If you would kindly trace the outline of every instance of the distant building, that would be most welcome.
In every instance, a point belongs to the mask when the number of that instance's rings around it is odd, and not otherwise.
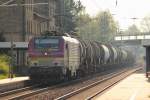
[[[4,36],[5,37],[7,42],[11,41],[12,40],[15,42],[21,42],[28,41],[31,37],[41,35],[39,34],[47,30],[52,31],[61,31],[62,23],[61,25],[62,20],[62,16],[61,16],[63,0],[0,0],[0,32],[3,32]],[[17,66],[21,66],[21,67],[18,68],[24,68],[23,66],[25,66],[27,61],[26,51],[24,50],[14,50],[15,58],[17,59],[14,65]],[[38,3],[46,3],[48,4],[40,5],[33,5]],[[15,6],[11,6],[9,5],[14,5],[17,3],[19,5]],[[10,6],[1,6],[5,4]],[[26,5],[26,4],[30,4],[31,5]]]
[[[20,1],[16,0],[0,0],[0,4],[2,5],[2,4],[6,3],[7,5],[18,4],[18,6],[6,7],[7,6],[2,7],[1,5],[0,9],[0,32],[3,32],[5,37],[7,41],[11,41],[9,40],[13,39],[13,41],[28,41],[31,37],[39,35],[43,32],[47,30],[52,31],[60,31],[61,29],[61,13],[60,15],[62,8],[62,0],[24,0]],[[29,5],[21,6],[25,4],[31,4]],[[46,3],[44,4],[38,4],[40,3]],[[33,4],[37,4],[38,5],[33,5]]]

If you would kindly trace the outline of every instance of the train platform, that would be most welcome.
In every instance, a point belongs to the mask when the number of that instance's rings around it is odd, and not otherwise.
[[[29,80],[29,77],[16,77],[14,78],[9,78],[0,80],[0,85],[2,85],[6,84],[19,82]]]
[[[99,95],[92,99],[93,100],[150,100],[150,81],[147,81],[149,80],[145,77],[145,73],[143,70],[142,72],[138,72],[134,74],[133,74],[126,78],[110,89],[104,92],[103,94]]]

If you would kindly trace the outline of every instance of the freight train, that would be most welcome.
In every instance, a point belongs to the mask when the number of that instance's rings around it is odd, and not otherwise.
[[[96,41],[84,40],[79,38],[75,38],[68,36],[47,36],[45,37],[36,37],[31,39],[29,43],[28,50],[28,62],[30,67],[29,70],[29,75],[32,81],[33,80],[50,80],[50,81],[67,79],[84,77],[85,76],[106,70],[114,69],[116,68],[128,66],[134,62],[134,59],[131,53],[127,51],[111,46],[113,45],[101,43]]]

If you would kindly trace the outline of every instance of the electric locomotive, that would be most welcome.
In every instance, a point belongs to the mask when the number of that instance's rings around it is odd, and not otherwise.
[[[52,36],[48,37],[40,37],[34,38],[30,40],[29,45],[28,53],[29,57],[28,57],[30,69],[29,70],[30,78],[33,79],[41,79],[45,78],[46,79],[50,79],[54,80],[59,78],[59,79],[63,78],[67,76],[76,76],[76,70],[78,69],[80,61],[79,43],[76,39],[64,36]]]
[[[80,77],[84,76],[98,72],[111,69],[107,66],[111,66],[111,68],[115,68],[115,67],[127,65],[132,63],[133,59],[131,55],[126,51],[112,46],[108,44],[103,44],[96,41],[86,41],[78,38],[74,38],[67,36],[50,36],[44,37],[40,36],[42,37],[36,37],[31,39],[29,43],[28,49],[28,53],[29,71],[29,75],[32,80],[48,80],[50,81],[67,79]]]

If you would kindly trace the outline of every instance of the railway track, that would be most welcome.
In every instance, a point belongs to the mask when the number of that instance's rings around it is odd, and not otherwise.
[[[133,73],[137,71],[143,69],[141,68],[137,68],[127,71],[123,71],[119,73],[113,75],[109,77],[103,79],[87,86],[81,88],[70,93],[64,95],[55,99],[56,100],[91,100],[96,96],[102,93],[106,90],[118,83],[118,82],[122,80]]]
[[[13,83],[0,84],[0,93],[13,90],[16,89],[22,88],[28,86],[32,84],[29,80],[26,80],[26,81],[12,82]]]
[[[72,82],[63,83],[63,84],[54,85],[46,87],[43,87],[42,89],[41,85],[36,85],[24,88],[17,89],[12,91],[2,93],[1,95],[0,93],[0,100],[21,100],[26,98],[27,97],[33,96],[34,95],[39,94],[46,91],[55,89],[56,88],[65,86],[69,84],[74,83],[74,81],[70,81]]]
[[[41,85],[37,84],[35,85],[33,85],[20,88],[11,90],[12,91],[8,91],[0,93],[0,100],[8,100],[13,98],[17,96],[18,95],[31,91],[35,89]]]
[[[81,90],[81,87],[88,86],[94,82],[98,80],[104,81],[104,77],[105,78],[109,76],[112,76],[117,73],[121,71],[122,70],[117,70],[117,71],[112,73],[108,72],[111,74],[104,75],[104,72],[103,75],[97,75],[84,78],[67,82],[61,84],[49,86],[43,88],[41,87],[35,86],[23,88],[16,90],[15,90],[1,94],[0,96],[0,100],[24,100],[22,99],[27,100],[46,100],[44,99],[49,100],[54,100],[54,99],[58,100],[67,99],[69,97],[70,97],[71,93],[75,93],[75,91]],[[128,69],[124,69],[124,71],[130,70],[129,67]],[[68,94],[69,92],[70,94]],[[78,100],[77,98],[76,100]]]

